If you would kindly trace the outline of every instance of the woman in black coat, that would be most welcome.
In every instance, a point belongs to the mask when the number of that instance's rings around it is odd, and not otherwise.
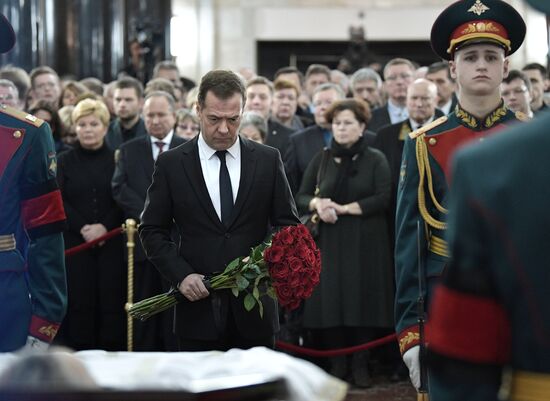
[[[342,100],[333,104],[326,114],[327,119],[332,125],[333,138],[330,150],[319,153],[308,166],[296,199],[299,210],[303,213],[316,211],[321,220],[317,242],[321,251],[322,261],[321,281],[310,299],[306,300],[304,311],[304,327],[311,330],[316,341],[327,348],[337,348],[360,344],[371,339],[378,328],[393,327],[393,279],[386,210],[389,206],[390,192],[390,171],[386,158],[380,151],[370,148],[362,136],[370,116],[370,111],[364,102],[356,100]],[[352,356],[352,373],[355,384],[361,386],[369,385],[367,365],[368,353],[359,351]],[[331,358],[331,373],[344,378],[347,372],[347,362],[345,357]],[[320,179],[319,194],[314,194],[319,168],[324,157],[326,167]]]
[[[115,168],[114,153],[105,145],[104,138],[109,124],[109,112],[102,102],[86,98],[76,106],[72,115],[75,122],[78,143],[75,148],[61,154],[58,160],[58,182],[61,190],[67,217],[67,228],[64,235],[66,249],[92,241],[122,224],[123,217],[113,198],[111,191],[111,179]],[[126,288],[125,268],[123,260],[123,241],[121,236],[117,236],[107,241],[101,242],[92,248],[66,258],[68,293],[68,311],[57,338],[58,342],[77,350],[90,349],[125,350],[126,319],[124,308]]]

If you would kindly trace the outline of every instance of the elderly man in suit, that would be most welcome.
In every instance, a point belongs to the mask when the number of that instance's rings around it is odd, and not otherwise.
[[[199,89],[197,111],[201,127],[200,135],[180,147],[163,153],[157,161],[139,231],[147,256],[173,286],[178,288],[184,299],[176,308],[176,327],[180,351],[222,350],[274,345],[274,334],[278,328],[278,316],[275,301],[266,296],[262,297],[264,308],[263,319],[256,309],[246,312],[242,296],[234,297],[229,290],[208,291],[203,281],[204,277],[223,270],[232,259],[249,253],[250,248],[262,242],[274,227],[299,224],[297,213],[278,150],[238,137],[238,129],[246,98],[246,91],[242,81],[233,71],[215,70],[203,76]],[[177,245],[170,237],[172,222],[178,226],[181,241]]]
[[[175,115],[175,100],[167,93],[159,91],[151,93],[146,97],[143,110],[144,120],[148,135],[140,136],[121,145],[116,157],[116,168],[112,180],[113,194],[116,201],[125,212],[126,218],[131,218],[139,222],[144,206],[148,187],[151,185],[154,166],[155,161],[162,152],[184,143],[183,139],[174,135]],[[139,351],[154,351],[173,350],[176,341],[171,340],[170,316],[164,314],[152,318],[146,322],[136,322],[134,337],[135,349]],[[160,274],[147,259],[139,241],[137,241],[135,251],[135,299],[139,300],[156,295],[169,285],[163,283]]]

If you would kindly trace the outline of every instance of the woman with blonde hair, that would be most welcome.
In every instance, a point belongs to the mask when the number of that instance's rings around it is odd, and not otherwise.
[[[88,88],[81,83],[76,81],[71,80],[64,82],[63,87],[59,100],[59,108],[70,105],[76,105],[80,96],[87,92],[89,92]]]
[[[175,134],[180,137],[189,140],[193,138],[198,135],[200,131],[199,120],[196,114],[192,110],[188,109],[180,109],[176,111],[176,121]]]
[[[62,193],[68,226],[64,233],[65,245],[66,249],[94,241],[113,229],[120,226],[124,216],[112,197],[111,182],[115,167],[114,154],[106,145],[104,140],[109,122],[109,113],[105,104],[99,100],[85,99],[77,104],[72,114],[78,141],[73,149],[59,155],[57,179]],[[123,239],[119,236],[106,241],[100,242],[91,248],[70,256],[66,260],[69,301],[67,314],[56,339],[58,343],[68,346],[76,350],[90,349],[123,350],[125,343],[125,325],[124,300],[126,279],[123,258]]]

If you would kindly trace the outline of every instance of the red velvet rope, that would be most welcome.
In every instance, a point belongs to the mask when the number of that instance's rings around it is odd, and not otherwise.
[[[122,227],[117,227],[98,238],[89,242],[73,247],[65,251],[65,256],[67,257],[77,253],[81,252],[94,246],[100,242],[108,240],[117,235],[121,234],[123,230]]]
[[[296,345],[280,341],[276,341],[276,348],[283,350],[289,351],[308,356],[315,357],[331,357],[345,355],[361,351],[367,350],[392,342],[396,340],[396,334],[390,334],[382,338],[358,345],[350,347],[330,350],[320,350],[298,346]]]

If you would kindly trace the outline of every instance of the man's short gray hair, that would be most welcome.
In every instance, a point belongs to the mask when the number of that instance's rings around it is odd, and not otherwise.
[[[341,86],[333,83],[325,83],[316,87],[313,94],[314,97],[317,93],[326,91],[331,90],[335,90],[338,94],[339,98],[342,99],[346,97],[346,96]]]
[[[351,89],[359,82],[368,81],[375,81],[379,89],[382,85],[382,80],[379,74],[375,70],[371,68],[366,67],[358,70],[351,76],[350,81]]]

